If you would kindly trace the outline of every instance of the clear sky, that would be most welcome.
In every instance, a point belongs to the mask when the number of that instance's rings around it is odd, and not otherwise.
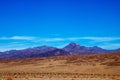
[[[0,0],[0,51],[8,50],[13,49],[20,49],[37,46],[45,45],[58,47],[62,47],[71,42],[75,42],[81,45],[88,46],[99,46],[106,49],[113,49],[120,48],[120,0]]]

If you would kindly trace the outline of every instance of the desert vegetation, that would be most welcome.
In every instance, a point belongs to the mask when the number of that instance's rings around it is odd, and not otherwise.
[[[116,75],[106,74],[89,74],[75,73],[27,73],[23,72],[11,73],[6,72],[2,73],[1,71],[0,76],[0,78],[7,79],[7,80],[11,80],[15,78],[23,78],[27,79],[32,78],[66,78],[71,79],[82,78],[86,78],[90,79],[91,78],[106,79],[107,80],[107,79],[111,80],[109,79],[114,80],[119,80],[120,79],[120,75]]]

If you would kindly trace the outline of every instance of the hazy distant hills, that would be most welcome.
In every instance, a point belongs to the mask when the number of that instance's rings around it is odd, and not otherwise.
[[[67,55],[76,54],[96,54],[100,53],[115,52],[120,52],[120,48],[115,50],[109,50],[103,49],[99,47],[95,46],[93,47],[89,47],[81,46],[75,43],[71,43],[69,44],[63,48],[62,49],[54,48],[56,47],[43,46],[31,48],[26,49],[22,50],[13,50],[2,52],[0,52],[0,59],[11,59],[26,58],[33,58],[42,57],[57,56]]]

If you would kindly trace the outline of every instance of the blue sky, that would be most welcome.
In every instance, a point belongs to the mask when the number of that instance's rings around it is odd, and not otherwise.
[[[0,51],[3,51],[13,49],[20,49],[37,46],[45,45],[58,47],[62,47],[66,45],[71,42],[75,42],[81,45],[90,46],[99,46],[106,49],[113,49],[120,48],[120,1],[118,0],[0,0]]]

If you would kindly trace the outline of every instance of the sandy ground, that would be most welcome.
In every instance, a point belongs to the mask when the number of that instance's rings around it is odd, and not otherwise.
[[[107,55],[98,56],[98,54],[96,59],[96,55],[91,55],[87,56],[89,55],[83,56],[83,55],[81,56],[73,56],[57,57],[43,58],[27,59],[8,60],[4,61],[1,60],[0,63],[0,71],[1,75],[3,73],[73,73],[86,74],[90,74],[88,75],[92,74],[111,75],[115,76],[114,75],[120,76],[120,64],[119,66],[120,61],[120,57],[118,55],[114,56],[112,54],[112,57],[108,57],[111,55],[105,56]]]
[[[66,63],[66,60],[58,60],[54,61],[53,59],[49,60],[42,60],[38,61],[40,60],[31,63],[29,64],[24,64],[17,62],[4,63],[0,63],[0,72],[60,72],[65,73],[63,72],[68,73],[84,73],[99,74],[120,74],[120,66],[111,66],[101,65],[98,63],[93,64],[95,65],[90,65],[90,62],[89,64],[85,63],[82,64],[81,62],[81,64],[77,63]]]

